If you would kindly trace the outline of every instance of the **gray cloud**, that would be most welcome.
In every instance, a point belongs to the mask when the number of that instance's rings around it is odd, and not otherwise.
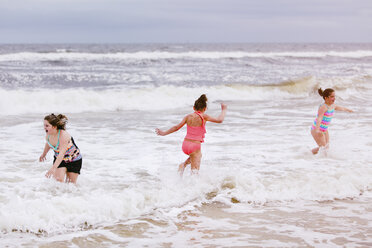
[[[356,0],[316,0],[312,1],[278,0],[255,1],[241,0],[187,0],[126,0],[122,1],[118,0],[74,0],[27,0],[1,0],[0,5],[0,43],[14,42],[21,43],[44,42],[372,42],[372,1]]]

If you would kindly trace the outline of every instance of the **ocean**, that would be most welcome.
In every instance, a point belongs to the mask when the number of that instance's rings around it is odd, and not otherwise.
[[[0,209],[0,247],[372,247],[372,44],[340,44],[54,44],[0,45]],[[37,162],[45,143],[43,117],[51,113],[63,113],[70,119],[66,129],[74,138],[83,155],[83,166],[77,185],[60,183],[43,176],[53,163],[53,155],[50,150],[46,162]],[[193,103],[203,93],[209,98],[207,114],[218,117],[221,103],[228,104],[227,114],[223,124],[207,123],[206,141],[202,145],[202,160],[199,175],[191,175],[189,166],[181,179],[177,173],[178,165],[187,158],[181,149],[186,128],[165,137],[155,135],[155,128],[167,129],[179,123],[184,116],[192,112]],[[323,100],[316,92],[319,87],[336,89],[336,104],[352,109],[355,113],[337,112],[329,128],[330,146],[328,151],[312,156],[311,151],[316,145],[310,133],[310,127]]]

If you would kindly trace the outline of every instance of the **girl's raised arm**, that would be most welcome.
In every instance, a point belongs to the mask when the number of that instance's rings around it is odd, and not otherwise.
[[[204,115],[205,120],[208,121],[218,123],[222,123],[225,117],[227,108],[227,105],[226,105],[222,103],[221,104],[221,111],[220,115],[216,118],[210,116],[205,114]]]

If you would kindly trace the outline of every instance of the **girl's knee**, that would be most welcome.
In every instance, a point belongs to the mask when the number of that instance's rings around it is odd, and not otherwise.
[[[59,182],[64,182],[64,178],[63,178],[60,176],[56,176],[55,179]]]
[[[200,160],[202,156],[201,150],[199,150],[195,153],[194,158]]]

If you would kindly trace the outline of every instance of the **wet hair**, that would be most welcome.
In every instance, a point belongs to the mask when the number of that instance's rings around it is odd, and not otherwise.
[[[194,109],[198,111],[204,110],[207,106],[207,102],[208,100],[205,94],[203,94],[195,101],[194,105]]]
[[[325,98],[330,96],[334,91],[333,89],[329,88],[328,88],[323,91],[320,87],[318,90],[319,95],[323,97],[324,100]]]
[[[65,130],[65,129],[68,119],[65,115],[61,114],[56,115],[52,113],[53,114],[48,115],[44,117],[44,120],[46,120],[53,126],[57,127],[57,129],[60,129]]]

